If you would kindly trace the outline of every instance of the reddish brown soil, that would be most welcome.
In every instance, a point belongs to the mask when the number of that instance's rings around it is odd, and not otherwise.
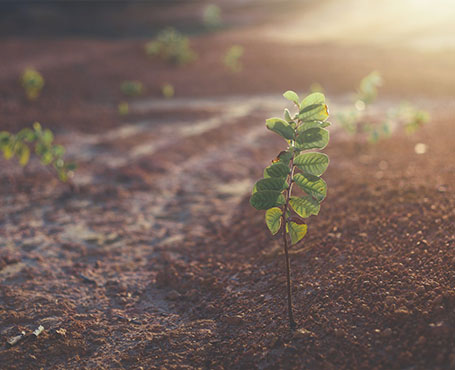
[[[450,64],[454,54],[434,63],[434,55],[324,45],[305,47],[305,53],[294,47],[242,39],[247,51],[244,72],[233,76],[216,64],[236,34],[220,34],[195,38],[194,45],[200,55],[199,63],[179,69],[145,58],[140,41],[84,41],[1,40],[2,51],[9,57],[0,69],[0,129],[20,129],[35,119],[57,131],[57,139],[69,147],[69,156],[80,164],[76,179],[80,191],[73,192],[48,176],[35,161],[23,174],[12,164],[1,160],[0,201],[0,359],[1,368],[243,368],[332,368],[426,369],[455,367],[455,200],[453,196],[455,180],[453,106],[436,105],[432,122],[410,138],[398,133],[374,146],[357,145],[336,131],[327,150],[332,162],[325,176],[330,191],[318,217],[309,218],[309,231],[302,244],[292,249],[294,309],[300,332],[290,333],[286,320],[284,261],[279,238],[269,236],[261,213],[251,208],[244,192],[227,191],[219,185],[235,186],[259,179],[262,169],[282,147],[281,141],[261,128],[271,109],[264,107],[226,118],[227,122],[193,135],[185,135],[184,127],[231,113],[231,106],[134,109],[125,119],[116,114],[120,83],[126,79],[141,79],[147,87],[146,99],[159,97],[159,84],[167,80],[175,85],[178,98],[216,96],[222,104],[228,95],[279,94],[287,88],[303,89],[317,80],[334,96],[352,89],[358,78],[375,67],[384,74],[388,99],[402,95],[435,98],[431,103],[454,93]],[[47,78],[42,96],[32,104],[26,100],[17,81],[23,67],[33,63]],[[24,330],[28,336],[13,347],[6,346],[6,340]],[[140,130],[116,136],[114,129],[129,124]],[[427,154],[416,155],[413,146],[419,141],[428,144]],[[29,334],[41,324],[46,329],[37,339]]]

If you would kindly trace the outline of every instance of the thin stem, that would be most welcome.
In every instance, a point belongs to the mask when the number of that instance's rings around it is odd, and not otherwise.
[[[291,172],[289,176],[288,184],[289,186],[286,192],[286,200],[282,217],[282,233],[283,237],[284,247],[286,266],[287,290],[288,312],[290,327],[293,331],[296,327],[296,323],[294,319],[292,305],[291,273],[290,268],[290,262],[288,248],[288,240],[286,231],[287,221],[287,212],[293,184],[294,163],[294,154],[290,163]]]

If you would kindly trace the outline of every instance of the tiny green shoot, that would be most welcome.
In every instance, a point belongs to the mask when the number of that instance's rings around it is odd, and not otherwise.
[[[218,5],[213,4],[209,4],[204,8],[203,15],[203,22],[205,26],[209,29],[215,29],[220,27],[222,23],[221,16],[221,10]]]
[[[239,72],[242,70],[243,66],[241,60],[242,57],[244,53],[244,49],[242,46],[238,45],[232,45],[228,50],[225,55],[223,59],[223,62],[226,68],[233,72]]]
[[[341,126],[347,133],[356,137],[364,134],[370,143],[375,143],[382,139],[389,137],[398,126],[403,126],[406,133],[410,135],[417,131],[421,127],[430,120],[429,113],[423,110],[419,110],[409,103],[401,103],[398,107],[394,107],[388,110],[385,118],[380,121],[374,122],[370,106],[374,103],[377,98],[379,87],[383,85],[383,80],[379,72],[373,71],[361,80],[355,95],[353,107],[337,114],[337,120]]]
[[[185,65],[195,60],[197,56],[190,46],[189,38],[184,35],[175,29],[171,27],[165,29],[159,33],[155,39],[145,44],[145,48],[146,54],[152,57],[157,57],[168,62],[168,63],[176,65]]]
[[[164,98],[169,99],[173,98],[175,94],[175,90],[173,85],[169,83],[164,83],[161,88],[161,91]]]
[[[21,83],[25,91],[26,95],[29,100],[36,100],[39,96],[44,86],[44,79],[42,75],[35,69],[31,68],[26,68],[22,74],[21,79]]]
[[[125,116],[129,114],[129,106],[128,102],[124,101],[123,101],[119,103],[117,107],[118,112],[121,116]]]
[[[271,118],[266,120],[266,127],[280,136],[286,141],[287,148],[279,153],[269,166],[264,169],[264,178],[255,183],[249,203],[258,210],[265,210],[265,222],[270,231],[274,235],[281,231],[283,242],[286,266],[288,313],[290,326],[292,330],[296,327],[292,306],[289,249],[289,245],[295,245],[304,237],[307,231],[307,226],[304,219],[319,213],[321,202],[325,199],[327,192],[327,186],[324,180],[320,177],[328,167],[329,159],[327,155],[317,151],[325,148],[329,140],[329,132],[326,128],[331,124],[327,121],[329,115],[324,95],[320,93],[312,93],[301,101],[298,95],[292,91],[286,91],[283,96],[295,104],[298,111],[293,116],[287,108],[284,112],[284,118]],[[302,195],[293,195],[294,184]]]
[[[137,81],[132,80],[130,81],[124,81],[121,85],[121,90],[124,95],[129,97],[133,97],[140,96],[144,91],[144,87],[142,83],[143,82]]]

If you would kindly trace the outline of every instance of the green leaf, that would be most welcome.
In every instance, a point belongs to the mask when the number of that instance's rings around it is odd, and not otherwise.
[[[266,210],[270,208],[283,205],[285,203],[285,199],[283,195],[278,191],[267,190],[263,191],[259,191],[253,194],[250,199],[250,204],[255,208],[259,210]]]
[[[276,162],[277,160],[283,163],[287,166],[288,166],[291,159],[293,155],[293,153],[288,151],[281,151],[277,156],[275,160]]]
[[[303,121],[308,121],[312,120],[321,121],[325,121],[328,117],[329,115],[327,105],[323,104],[312,104],[300,110],[299,115],[299,119]]]
[[[47,129],[43,131],[42,140],[44,144],[49,145],[51,144],[54,138],[54,136],[51,130]]]
[[[283,95],[285,98],[293,102],[298,106],[300,107],[298,94],[291,90],[287,90]]]
[[[289,222],[288,225],[288,229],[287,227],[291,240],[291,245],[295,244],[298,242],[306,235],[307,231],[307,225],[303,223],[299,224],[294,222]]]
[[[28,128],[26,128],[19,131],[16,136],[19,140],[30,142],[34,141],[36,137],[34,131]]]
[[[277,162],[265,168],[264,172],[264,176],[265,178],[274,177],[285,177],[289,174],[290,170],[288,166],[283,163],[279,162]]]
[[[21,166],[25,166],[28,162],[30,157],[30,150],[28,146],[24,144],[21,144],[17,149],[17,154],[19,158],[19,163]]]
[[[0,149],[3,150],[3,148],[9,145],[11,139],[11,135],[9,132],[5,131],[1,131],[0,134]]]
[[[288,109],[286,108],[284,111],[284,116],[287,122],[289,123],[293,122],[293,120],[290,113]]]
[[[327,186],[325,182],[322,178],[308,174],[296,173],[293,178],[294,182],[304,191],[309,195],[313,196],[317,201],[321,202],[326,197],[327,191]]]
[[[322,122],[316,121],[308,121],[304,122],[298,127],[296,131],[298,135],[300,135],[305,131],[312,128],[321,128],[322,126]]]
[[[61,157],[63,156],[65,152],[65,148],[61,145],[56,145],[52,147],[53,154],[57,157]]]
[[[301,170],[305,173],[310,175],[319,176],[324,173],[328,166],[329,160],[328,156],[322,153],[305,153],[297,156],[294,160],[294,164]]]
[[[14,155],[14,139],[15,138],[11,137],[9,142],[5,145],[2,147],[4,158],[8,160],[12,158]]]
[[[319,92],[316,92],[309,95],[302,100],[301,105],[302,108],[308,107],[308,106],[316,104],[321,104],[325,105],[325,95]]]
[[[299,149],[307,150],[310,149],[322,149],[326,147],[328,143],[329,139],[329,131],[325,129],[318,127],[314,127],[306,130],[299,134],[296,140],[298,144]]]
[[[271,130],[288,140],[290,140],[294,139],[295,134],[294,130],[290,125],[289,123],[282,119],[278,118],[271,118],[266,120],[266,127]]]
[[[321,128],[323,128],[331,126],[331,122],[327,121],[323,121],[325,122],[320,122]]]
[[[320,205],[318,201],[311,196],[305,196],[303,197],[290,197],[289,203],[295,212],[300,216],[304,218],[308,217],[312,215],[317,215],[320,209]]]
[[[271,208],[266,211],[265,216],[266,224],[269,229],[274,236],[280,229],[281,225],[282,212],[280,208],[274,207],[275,208]]]
[[[253,193],[260,191],[269,190],[280,191],[280,192],[288,188],[288,185],[286,181],[286,178],[282,177],[280,178],[276,177],[278,178],[267,178],[259,180],[255,185],[253,189]]]
[[[53,160],[54,159],[52,153],[49,151],[47,151],[41,155],[41,163],[45,165],[49,165]]]

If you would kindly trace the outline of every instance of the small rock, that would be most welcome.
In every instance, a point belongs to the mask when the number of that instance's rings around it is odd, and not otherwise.
[[[308,339],[314,337],[315,335],[314,333],[306,329],[302,328],[294,331],[292,339]]]

